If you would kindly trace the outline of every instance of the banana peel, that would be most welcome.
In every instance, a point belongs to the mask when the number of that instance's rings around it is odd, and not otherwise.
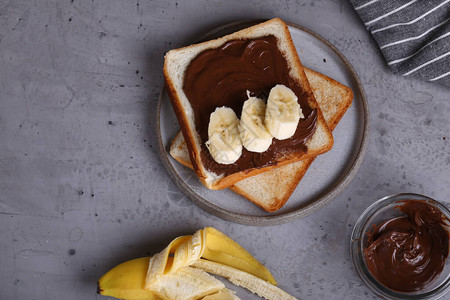
[[[244,287],[257,295],[266,299],[274,299],[295,300],[296,298],[274,285],[262,279],[227,265],[222,264],[211,261],[201,259],[193,264],[193,267],[201,269],[207,272],[227,278],[229,281],[238,286]]]
[[[115,297],[121,299],[135,300],[142,299],[157,300],[167,298],[167,294],[162,291],[164,287],[155,288],[155,283],[160,284],[161,278],[169,286],[177,280],[179,270],[194,264],[202,258],[213,262],[231,267],[252,275],[272,284],[277,284],[270,271],[241,246],[223,233],[212,227],[207,227],[198,231],[194,235],[182,236],[175,239],[161,252],[152,257],[139,258],[120,264],[102,276],[98,282],[98,294]],[[214,289],[210,289],[209,293],[214,294]],[[220,291],[217,285],[216,292]],[[169,274],[174,276],[166,276]]]
[[[206,248],[203,253],[202,258],[229,266],[230,266],[253,275],[269,282],[274,285],[278,285],[269,270],[240,245],[236,242],[218,230],[212,227],[207,227],[203,230],[206,232]]]
[[[202,300],[239,300],[240,298],[235,295],[234,292],[226,288],[223,289],[219,291],[219,292],[208,295],[202,298]]]

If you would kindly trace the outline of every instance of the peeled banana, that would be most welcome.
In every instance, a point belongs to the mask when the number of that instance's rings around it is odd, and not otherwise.
[[[142,258],[129,261],[115,267],[101,277],[98,283],[98,290],[100,294],[128,300],[139,299],[199,299],[205,296],[216,297],[207,299],[239,299],[233,294],[226,290],[221,282],[199,269],[192,268],[199,262],[206,260],[215,264],[214,268],[222,266],[230,268],[239,272],[240,279],[248,276],[250,282],[254,282],[253,278],[259,278],[260,281],[273,286],[270,282],[277,284],[270,272],[256,259],[237,243],[221,232],[211,227],[207,227],[198,231],[193,236],[182,236],[175,239],[161,252],[150,258]]]
[[[255,97],[251,97],[249,91],[247,91],[248,100],[244,101],[239,127],[240,136],[243,146],[249,151],[261,153],[267,150],[271,145],[273,137],[267,129],[264,122],[266,107],[264,100]]]
[[[150,289],[153,283],[168,273],[176,271],[181,267],[188,266],[200,258],[205,248],[204,243],[205,238],[203,230],[199,230],[192,236],[182,236],[175,239],[161,252],[153,256],[149,261],[149,265],[145,285],[145,289]],[[169,255],[173,255],[173,259],[169,262]]]
[[[239,134],[239,128],[238,130],[239,120],[234,111],[228,107],[218,107],[210,116],[210,120],[208,128],[208,141],[205,143],[213,159],[220,164],[232,164],[238,160],[242,153],[242,143]]]
[[[200,269],[198,269],[187,266],[179,268],[175,271],[167,274],[151,285],[150,290],[154,292],[163,299],[188,300],[200,299],[207,295],[216,293],[225,288],[224,284],[219,280]]]
[[[265,115],[265,124],[270,133],[277,139],[282,140],[292,137],[295,133],[300,118],[305,118],[298,102],[298,98],[292,90],[284,85],[279,84],[272,88],[269,94]]]

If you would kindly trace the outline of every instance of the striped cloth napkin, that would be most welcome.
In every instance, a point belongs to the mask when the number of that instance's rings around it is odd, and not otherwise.
[[[406,76],[416,76],[426,80],[450,86],[450,0],[350,0],[359,16],[378,44],[389,66],[393,72]]]

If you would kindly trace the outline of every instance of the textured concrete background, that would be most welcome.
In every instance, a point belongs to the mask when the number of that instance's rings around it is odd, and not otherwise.
[[[441,86],[391,75],[371,37],[347,1],[259,1],[101,1],[95,0],[35,1],[1,0],[0,7],[0,299],[107,299],[96,295],[96,280],[106,271],[120,262],[149,254],[161,249],[177,235],[192,233],[203,226],[215,226],[243,245],[271,270],[283,289],[302,299],[357,299],[374,297],[356,275],[351,264],[348,245],[352,227],[362,211],[377,198],[396,192],[415,192],[425,194],[450,204],[450,124],[448,120],[450,113],[449,90]],[[156,147],[154,115],[158,94],[162,85],[162,66],[164,51],[187,44],[198,36],[220,25],[243,19],[276,17],[308,27],[325,37],[346,55],[359,74],[368,96],[371,115],[371,132],[369,149],[360,172],[348,188],[328,205],[309,217],[279,226],[256,228],[227,222],[203,212],[177,191],[159,160]]]

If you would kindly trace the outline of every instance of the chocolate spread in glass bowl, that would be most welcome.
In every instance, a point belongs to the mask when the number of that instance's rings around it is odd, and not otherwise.
[[[364,253],[365,262],[370,272],[376,280],[391,289],[398,292],[411,292],[421,290],[429,284],[440,275],[445,265],[449,250],[449,234],[446,228],[446,217],[435,207],[425,201],[413,200],[401,200],[395,208],[407,215],[394,218],[377,225],[367,234],[368,240]]]

